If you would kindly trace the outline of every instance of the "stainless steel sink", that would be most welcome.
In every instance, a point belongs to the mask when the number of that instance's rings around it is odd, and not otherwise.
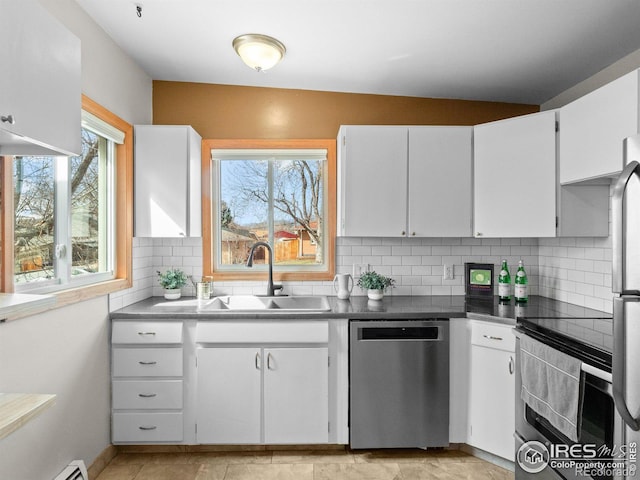
[[[202,303],[197,307],[200,312],[204,311],[221,312],[225,311],[240,312],[245,311],[255,313],[263,312],[274,313],[277,311],[286,312],[320,312],[332,310],[325,296],[283,296],[263,297],[251,295],[232,295],[228,296],[220,296],[208,301]]]

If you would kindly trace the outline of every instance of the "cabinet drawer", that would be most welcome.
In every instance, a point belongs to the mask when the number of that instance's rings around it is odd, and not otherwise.
[[[145,377],[170,376],[182,376],[183,372],[183,352],[182,348],[113,348],[113,376],[118,377],[126,376]]]
[[[328,343],[329,334],[328,321],[306,321],[292,322],[272,320],[258,322],[245,322],[241,321],[227,322],[198,322],[196,338],[197,343],[258,343],[262,344],[269,343],[303,343],[324,344]]]
[[[112,403],[114,409],[182,409],[183,405],[183,382],[180,380],[165,380],[155,381],[147,380],[135,381],[119,380],[112,383]]]
[[[183,440],[183,413],[114,413],[112,419],[112,440],[114,443],[121,442],[166,442],[170,441],[177,442]]]
[[[113,322],[112,329],[112,344],[181,344],[183,336],[182,322],[148,322]]]
[[[476,345],[503,350],[511,352],[515,352],[515,337],[513,333],[513,327],[480,322],[472,322],[471,344]]]

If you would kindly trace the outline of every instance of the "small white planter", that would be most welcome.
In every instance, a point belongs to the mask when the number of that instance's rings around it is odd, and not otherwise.
[[[181,298],[181,289],[179,288],[177,289],[165,289],[164,292],[164,298],[168,300],[176,300],[180,298]]]
[[[382,300],[382,299],[384,295],[384,290],[380,289],[368,289],[367,291],[367,295],[370,300]]]

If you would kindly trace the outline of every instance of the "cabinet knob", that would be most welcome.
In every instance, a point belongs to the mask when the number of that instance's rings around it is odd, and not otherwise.
[[[0,117],[0,121],[1,119],[2,123],[7,123],[12,125],[15,124],[15,120],[14,116],[10,114],[11,115],[1,116]]]
[[[478,237],[482,236],[482,233],[480,232],[476,232],[476,236]]]
[[[415,236],[416,234],[416,232],[412,232],[412,234],[410,235]]]
[[[402,231],[401,234],[403,236],[407,233],[404,231]]]

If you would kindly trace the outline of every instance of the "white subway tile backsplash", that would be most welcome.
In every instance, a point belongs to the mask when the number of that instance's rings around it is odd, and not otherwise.
[[[395,279],[396,287],[388,291],[388,295],[464,295],[464,262],[492,263],[496,274],[503,259],[507,259],[513,279],[519,260],[523,260],[529,278],[530,294],[538,294],[586,307],[611,312],[611,239],[590,238],[375,238],[341,237],[336,239],[336,272],[351,273],[353,264],[369,264],[371,269]],[[156,271],[178,266],[196,279],[202,275],[202,240],[198,238],[183,238],[147,239],[135,238],[133,244],[133,288],[110,295],[110,308],[113,310],[153,295],[162,295],[162,290],[157,283]],[[297,295],[331,295],[335,294],[332,281],[296,282],[284,282],[285,293]],[[264,294],[265,282],[224,281],[214,283],[214,294]],[[442,278],[444,263],[453,265],[455,278],[446,282]],[[366,295],[365,291],[357,287],[353,289],[352,295]],[[194,295],[193,286],[183,289],[185,295]]]

